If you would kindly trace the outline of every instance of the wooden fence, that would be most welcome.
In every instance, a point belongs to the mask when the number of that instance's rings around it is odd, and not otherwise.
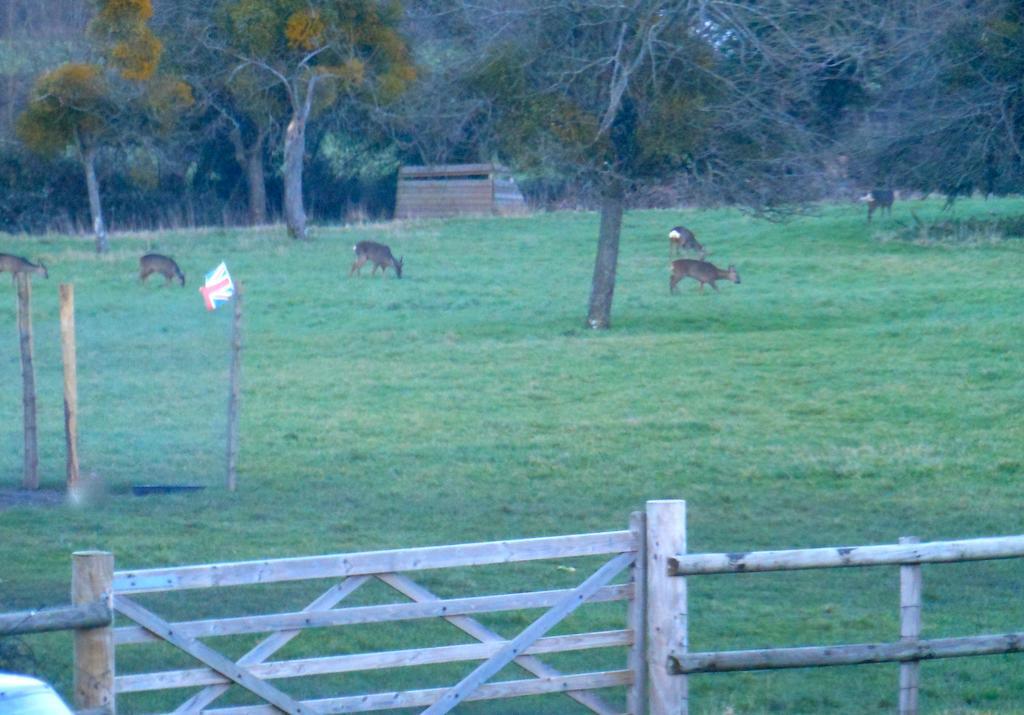
[[[114,713],[118,694],[189,688],[190,693],[173,712],[254,715],[276,713],[345,713],[417,707],[429,715],[448,712],[461,702],[560,693],[592,712],[611,714],[623,711],[597,690],[625,687],[627,714],[678,715],[689,713],[688,677],[698,673],[900,662],[900,714],[917,713],[918,662],[929,659],[1024,651],[1024,632],[926,640],[920,639],[921,564],[1024,557],[1024,536],[921,543],[907,536],[900,544],[737,553],[687,554],[685,501],[648,501],[645,513],[633,513],[628,530],[570,536],[115,572],[111,553],[81,552],[73,555],[72,608],[0,616],[0,635],[75,628],[75,705],[80,713]],[[711,652],[689,652],[686,580],[700,575],[883,565],[901,567],[901,640],[895,642]],[[603,564],[571,588],[451,598],[438,596],[409,575],[446,569],[574,558],[601,557]],[[308,629],[406,621],[416,619],[443,619],[476,642],[394,650],[269,660]],[[161,615],[185,591],[251,586],[328,578],[334,582],[303,608],[293,612],[175,621]],[[343,695],[312,700],[295,699],[271,680],[476,661],[481,665],[448,687]],[[114,669],[118,647],[165,643],[191,656],[201,667],[123,674]],[[609,602],[625,603],[622,629],[547,636],[548,632],[581,606]],[[624,649],[623,668],[565,674],[542,660],[542,656],[594,649]],[[481,614],[546,609],[513,638],[503,637],[477,620]],[[338,607],[347,597],[374,580],[404,598],[399,602]],[[205,641],[243,634],[269,634],[239,657],[228,657]],[[227,706],[214,703],[234,685],[250,693],[264,704]],[[531,679],[492,681],[511,662],[534,675]],[[114,627],[114,612],[134,623]],[[140,602],[159,592],[157,606]]]
[[[899,544],[731,553],[685,554],[685,505],[680,502],[679,518],[672,522],[684,532],[678,539],[684,544],[667,562],[667,578],[685,583],[688,577],[714,574],[745,573],[876,566],[900,566],[900,640],[895,642],[689,653],[684,584],[678,606],[683,617],[667,623],[673,627],[665,687],[672,695],[672,702],[682,704],[665,710],[652,709],[652,713],[682,715],[688,712],[686,676],[701,673],[835,666],[890,662],[900,662],[899,711],[901,715],[916,715],[918,708],[918,662],[931,659],[1024,652],[1024,632],[925,640],[920,639],[921,609],[921,564],[948,563],[1024,557],[1024,536],[1016,536],[922,543],[915,537],[902,537]]]

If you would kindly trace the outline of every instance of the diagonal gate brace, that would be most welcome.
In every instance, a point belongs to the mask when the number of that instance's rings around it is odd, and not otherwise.
[[[378,574],[377,578],[395,590],[416,602],[437,601],[441,598],[407,576],[399,574]],[[505,638],[470,616],[456,615],[443,617],[444,620],[481,642],[505,641]],[[602,715],[615,715],[620,712],[595,693],[588,691],[566,691],[565,695],[575,700],[593,712]],[[541,678],[558,678],[563,674],[534,655],[520,655],[513,660],[521,668]]]
[[[291,715],[312,715],[314,711],[302,705],[278,689],[254,675],[247,669],[194,638],[177,634],[171,624],[137,603],[123,596],[114,595],[114,609],[130,618],[154,634],[195,658],[217,672],[275,706],[280,710]]]
[[[529,626],[525,630],[443,695],[427,710],[423,711],[422,715],[442,715],[449,712],[464,699],[520,655],[524,650],[579,607],[599,589],[607,584],[620,572],[634,562],[636,555],[633,551],[619,555],[605,564],[579,586]]]
[[[302,632],[299,630],[287,630],[276,632],[255,646],[238,660],[238,665],[254,665],[265,661]],[[301,612],[313,612],[332,608],[369,580],[369,576],[356,576],[347,579],[333,586],[305,607]],[[230,685],[212,685],[195,694],[175,710],[173,715],[181,715],[199,713],[229,689]]]

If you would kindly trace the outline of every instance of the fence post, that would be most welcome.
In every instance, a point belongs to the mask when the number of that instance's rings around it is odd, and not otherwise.
[[[630,580],[634,588],[633,598],[630,602],[627,614],[627,626],[633,633],[633,644],[629,650],[627,667],[633,675],[634,680],[627,692],[627,712],[631,715],[645,715],[647,711],[646,624],[647,606],[646,590],[647,586],[646,569],[646,517],[644,512],[632,512],[630,518],[630,530],[637,545],[636,561],[630,570]]]
[[[686,676],[669,674],[669,653],[682,654],[688,650],[688,623],[686,578],[668,576],[668,559],[686,552],[686,503],[682,500],[655,500],[646,502],[647,540],[647,641],[649,684],[649,715],[688,715],[688,685]]]
[[[237,487],[237,464],[239,449],[239,415],[242,338],[242,316],[243,284],[237,281],[235,285],[231,346],[231,359],[229,375],[229,390],[227,432],[226,486],[229,491],[235,491]]]
[[[74,705],[76,710],[88,710],[104,708],[112,715],[116,713],[114,690],[114,648],[112,624],[104,627],[81,629],[76,629],[74,636]],[[111,553],[99,551],[84,551],[72,553],[72,604],[81,605],[104,598],[112,608],[114,559]]]
[[[66,448],[66,479],[68,492],[73,497],[78,496],[79,484],[79,463],[77,445],[77,379],[73,284],[59,284],[60,306],[59,310],[63,366],[64,370],[64,405]]]
[[[24,465],[23,488],[31,490],[39,489],[35,376],[33,362],[33,342],[31,316],[31,283],[29,274],[22,272],[15,274],[18,301],[17,322],[19,334],[23,387],[24,437]]]
[[[900,630],[901,642],[917,642],[921,632],[922,568],[920,564],[900,566]],[[917,660],[900,663],[899,680],[899,715],[918,715],[918,689],[920,664]],[[899,539],[899,544],[912,544],[919,543],[919,538],[914,536],[904,536]]]

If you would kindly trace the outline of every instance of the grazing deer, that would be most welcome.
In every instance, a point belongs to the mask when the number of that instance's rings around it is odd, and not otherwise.
[[[678,259],[671,263],[672,273],[670,279],[670,293],[673,293],[678,282],[686,277],[692,277],[700,283],[700,291],[703,292],[705,282],[717,291],[716,280],[721,279],[727,279],[737,284],[741,282],[740,277],[735,267],[731,264],[725,271],[708,262],[688,259]]]
[[[683,250],[692,250],[700,253],[702,259],[706,253],[703,246],[697,241],[693,232],[682,226],[676,226],[669,232],[670,248],[670,253],[677,255]]]
[[[180,282],[181,286],[185,286],[185,276],[175,261],[170,257],[159,254],[146,254],[139,259],[140,268],[139,280],[145,282],[149,275],[154,273],[158,273],[164,276],[168,285],[176,277]]]
[[[402,275],[404,256],[396,260],[392,254],[390,248],[386,245],[370,241],[360,241],[353,248],[356,258],[350,270],[350,276],[354,273],[360,273],[361,268],[369,259],[374,265],[370,275],[374,275],[377,269],[381,268],[383,276],[389,266],[394,268],[396,277],[400,279]]]
[[[867,203],[868,209],[868,222],[870,222],[876,209],[881,209],[882,213],[887,214],[891,217],[891,209],[894,199],[894,192],[890,190],[875,189],[868,192],[865,196],[861,197],[861,201]]]
[[[36,273],[41,274],[44,278],[48,278],[48,272],[46,267],[41,263],[35,264],[24,258],[10,254],[0,253],[0,272],[9,271],[12,275],[12,281],[20,273],[29,274]]]

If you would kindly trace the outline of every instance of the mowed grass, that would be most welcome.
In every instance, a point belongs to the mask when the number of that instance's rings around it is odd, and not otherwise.
[[[57,283],[76,284],[82,471],[99,487],[84,506],[21,506],[0,511],[0,612],[66,602],[72,550],[112,550],[121,569],[623,529],[647,499],[686,498],[691,551],[888,543],[911,533],[925,540],[1023,533],[1021,483],[1024,472],[1024,246],[1019,239],[960,247],[886,241],[910,216],[939,217],[941,203],[896,204],[892,217],[867,225],[860,205],[832,206],[782,225],[763,222],[730,210],[631,211],[625,217],[612,331],[597,334],[583,329],[599,218],[591,213],[320,228],[311,243],[292,243],[280,230],[177,232],[114,237],[111,254],[98,258],[86,239],[0,237],[0,250],[46,260],[51,280],[33,282],[42,487],[58,491],[64,478],[63,422]],[[702,650],[895,640],[898,636],[898,592],[895,568],[690,579],[691,649]],[[870,713],[896,710],[896,665],[696,677],[689,681],[695,713]],[[1024,562],[1005,562],[925,567],[924,637],[1020,631]],[[1024,713],[1024,663],[1019,655],[929,662],[922,665],[922,707],[928,713]],[[206,314],[196,289],[204,273],[223,259],[246,290],[239,491],[223,489],[230,307]],[[0,480],[13,490],[22,481],[21,386],[13,286],[0,279],[0,383]],[[456,596],[572,586],[599,563],[585,560],[425,574],[422,581],[442,595]],[[444,624],[406,624],[305,635],[280,653],[280,658],[469,641]],[[323,584],[145,600],[163,613],[191,619],[202,613],[298,610],[327,586]],[[692,228],[718,265],[737,264],[743,283],[700,294],[691,280],[669,295],[667,230],[680,222]],[[474,666],[468,665],[276,682],[290,693],[321,696],[451,684]],[[405,257],[405,278],[348,277],[353,242],[381,240]],[[70,638],[62,634],[29,638],[38,673],[70,693]],[[175,256],[188,276],[187,288],[137,283],[137,257],[150,249]],[[461,706],[466,713],[571,713],[583,710],[563,695]],[[184,655],[125,647],[121,672],[192,666]],[[623,628],[622,607],[584,607],[560,632]],[[549,659],[569,671],[625,667],[621,651]],[[121,712],[150,712],[182,702],[180,690],[169,696],[124,696]],[[958,202],[961,216],[1021,213],[1024,201]],[[135,497],[132,484],[202,484],[200,494]],[[486,623],[510,637],[539,615],[536,611],[490,617]],[[383,588],[357,593],[353,603],[392,601]],[[255,640],[238,639],[224,647],[236,656]],[[500,679],[524,677],[511,667]]]

